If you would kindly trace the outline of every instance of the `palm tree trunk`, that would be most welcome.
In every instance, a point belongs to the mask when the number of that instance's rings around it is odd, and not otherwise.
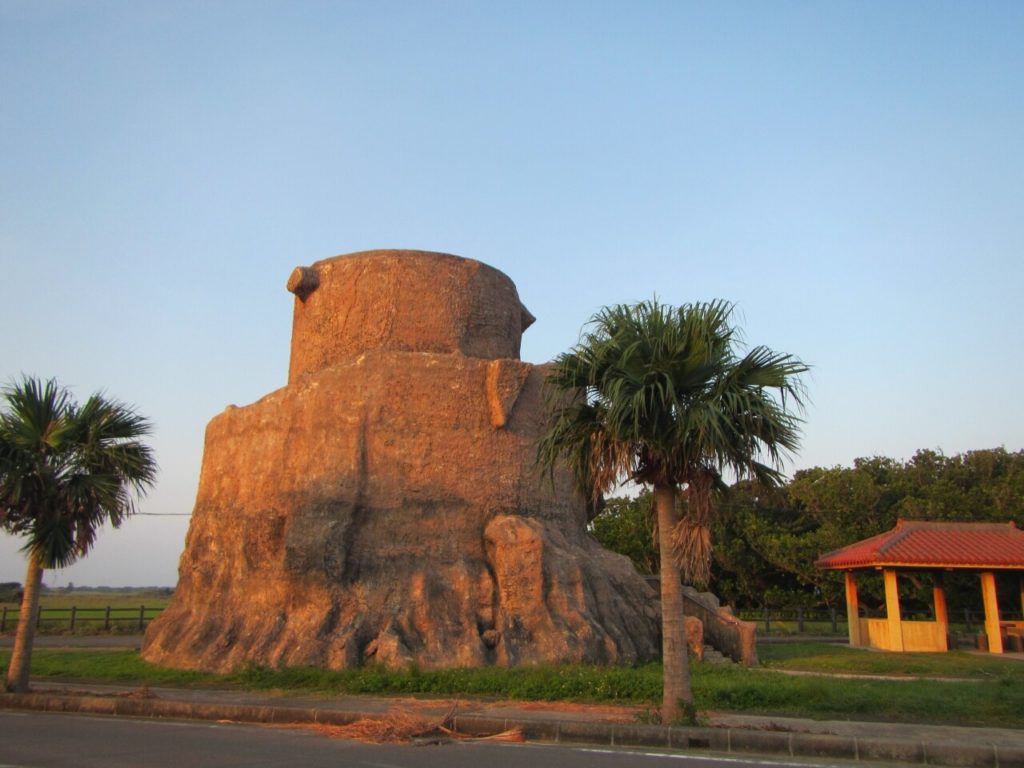
[[[34,638],[40,597],[42,578],[44,570],[38,555],[32,552],[29,558],[23,596],[20,608],[18,625],[6,680],[6,688],[10,691],[20,693],[28,692],[32,649]]]
[[[680,571],[673,553],[673,532],[679,519],[675,505],[677,492],[675,486],[656,484],[654,489],[659,531],[661,602],[662,611],[663,687],[662,723],[669,724],[680,720],[683,713],[681,702],[692,706],[693,699],[690,687],[686,636]]]

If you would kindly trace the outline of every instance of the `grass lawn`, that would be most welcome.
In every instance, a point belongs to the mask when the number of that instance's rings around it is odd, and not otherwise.
[[[895,654],[864,651],[831,644],[808,643],[782,646],[761,646],[762,668],[747,669],[732,665],[692,665],[692,685],[698,709],[828,719],[852,719],[998,726],[1024,728],[1024,661],[967,654]],[[147,664],[133,651],[66,651],[36,649],[33,656],[33,675],[54,680],[84,680],[172,686],[212,686],[323,695],[346,693],[491,697],[526,700],[631,703],[656,710],[661,694],[661,665],[654,664],[632,667],[571,666],[509,669],[415,670],[391,671],[376,666],[340,672],[309,668],[274,670],[253,666],[229,676],[171,670]],[[791,670],[850,675],[904,675],[908,680],[853,679],[786,674]],[[6,665],[10,652],[0,652],[0,664]]]
[[[852,648],[844,644],[794,642],[783,644],[761,644],[758,649],[762,668],[774,670],[787,670],[841,674],[882,675],[944,679],[994,680],[1008,678],[1024,686],[1024,657],[1007,655],[1003,657],[959,651],[943,653],[890,653],[861,648]]]

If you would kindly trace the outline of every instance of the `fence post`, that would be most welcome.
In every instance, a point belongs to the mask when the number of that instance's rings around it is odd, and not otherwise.
[[[6,630],[6,624],[8,607],[3,605],[2,611],[2,615],[0,615],[0,634]]]
[[[109,631],[111,626],[110,622],[111,612],[111,608],[108,604],[105,609],[104,628],[105,630]]]
[[[798,632],[802,634],[804,633],[805,629],[804,614],[804,610],[803,606],[799,606],[797,610],[798,626]]]
[[[145,611],[145,606],[141,605],[139,610],[138,627],[140,631],[144,629]]]
[[[69,627],[70,630],[73,631],[75,627],[76,619],[77,608],[73,605],[71,608]]]
[[[832,634],[838,634],[837,617],[837,610],[834,605],[830,609],[832,629]]]
[[[765,604],[763,611],[765,630],[766,635],[770,633],[770,626],[769,607]]]

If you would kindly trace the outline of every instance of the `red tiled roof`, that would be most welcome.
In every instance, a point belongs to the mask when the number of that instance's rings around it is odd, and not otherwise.
[[[965,523],[910,521],[900,520],[892,530],[823,555],[815,564],[822,569],[851,569],[878,566],[933,567],[960,569],[1001,569],[1024,570],[1024,531],[1017,529],[1014,523]]]

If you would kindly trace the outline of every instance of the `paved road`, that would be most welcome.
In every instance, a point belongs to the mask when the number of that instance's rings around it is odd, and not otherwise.
[[[482,768],[660,768],[738,768],[810,766],[816,763],[730,758],[721,760],[706,754],[694,755],[512,744],[455,743],[436,746],[369,745],[330,738],[308,730],[172,721],[148,721],[119,718],[98,718],[74,715],[0,712],[0,768],[265,768]]]

